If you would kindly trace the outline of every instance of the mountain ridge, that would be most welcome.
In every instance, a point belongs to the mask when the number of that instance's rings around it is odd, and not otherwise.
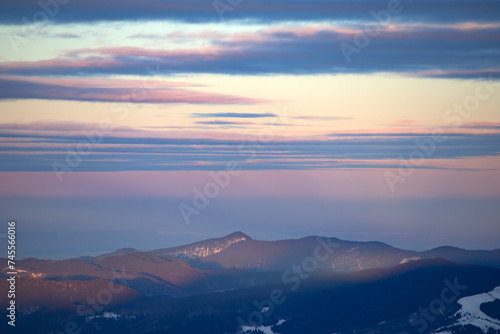
[[[294,264],[297,258],[303,258],[312,255],[320,240],[338,245],[338,247],[329,258],[321,263],[320,268],[324,270],[333,270],[339,272],[345,272],[373,268],[388,267],[415,260],[439,257],[453,262],[477,265],[484,265],[500,269],[500,250],[468,250],[450,246],[443,246],[423,251],[417,251],[401,249],[379,241],[353,241],[343,240],[333,237],[308,236],[297,239],[289,239],[270,241],[256,240],[241,232],[235,232],[221,238],[215,238],[197,242],[187,245],[151,251],[158,256],[171,256],[178,257],[199,268],[237,268],[253,270],[285,270]],[[200,246],[204,252],[188,251]],[[220,247],[220,242],[226,242],[225,247]],[[237,242],[228,242],[228,240],[237,240]],[[215,251],[211,251],[210,247],[214,247]]]
[[[338,248],[319,266],[323,270],[331,270],[339,272],[347,272],[372,268],[388,267],[411,261],[438,257],[459,263],[490,266],[496,268],[500,268],[500,249],[488,250],[469,250],[452,246],[442,246],[422,251],[416,251],[403,249],[378,241],[360,241],[344,240],[334,237],[308,236],[296,239],[287,239],[270,241],[264,240],[257,240],[240,231],[236,231],[220,238],[212,238],[174,247],[155,249],[147,252],[163,258],[173,257],[184,261],[199,269],[207,270],[219,270],[225,268],[237,268],[251,270],[265,270],[276,271],[285,270],[295,263],[296,259],[304,258],[313,254],[319,240],[326,242],[337,244]],[[108,257],[125,256],[141,252],[132,248],[122,248],[114,252],[104,254],[94,257],[81,257],[77,259],[92,263]]]

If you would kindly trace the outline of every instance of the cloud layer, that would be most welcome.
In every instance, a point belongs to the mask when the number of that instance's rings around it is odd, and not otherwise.
[[[409,159],[414,151],[426,152],[421,147],[433,145],[432,154],[424,154],[423,162],[418,164],[418,168],[442,169],[457,168],[461,159],[470,158],[499,157],[500,136],[499,132],[446,131],[446,139],[435,141],[433,134],[421,132],[336,133],[324,138],[251,138],[235,135],[230,139],[196,138],[186,138],[176,134],[133,129],[121,128],[102,130],[96,125],[88,124],[36,123],[22,125],[13,123],[0,125],[2,171],[52,171],[54,162],[72,165],[71,170],[82,171],[112,171],[135,170],[165,171],[172,170],[224,170],[228,163],[235,163],[245,170],[286,170],[352,168],[398,168],[400,160]]]
[[[194,23],[218,22],[222,20],[247,20],[263,23],[289,21],[360,20],[364,21],[373,19],[370,12],[387,10],[390,3],[402,8],[395,16],[394,20],[417,21],[466,22],[473,21],[488,22],[497,21],[500,5],[499,1],[477,0],[453,1],[439,0],[429,1],[423,0],[403,1],[370,0],[242,0],[229,2],[225,1],[186,0],[182,1],[152,0],[137,1],[129,0],[109,0],[105,2],[94,0],[85,0],[53,1],[42,1],[49,14],[47,18],[58,23],[91,22],[101,21],[170,20]],[[22,17],[31,20],[36,13],[44,10],[37,0],[1,0],[0,5],[3,9],[0,15],[1,21],[13,24],[23,24]]]
[[[495,78],[500,78],[500,67],[498,60],[500,53],[500,24],[469,24],[437,26],[428,24],[408,25],[380,25],[369,23],[364,27],[302,26],[294,27],[286,26],[266,28],[256,32],[227,34],[205,33],[202,38],[205,46],[164,50],[152,48],[123,46],[68,50],[63,57],[37,61],[14,61],[0,63],[0,74],[29,75],[94,75],[148,75],[147,68],[158,69],[158,73],[166,75],[181,73],[215,73],[235,75],[284,74],[311,74],[368,73],[389,72],[413,76],[471,78],[490,75]],[[199,33],[192,38],[200,38]],[[177,32],[188,38],[185,33]]]
[[[174,103],[209,104],[248,104],[261,103],[266,100],[261,100],[216,93],[207,93],[181,88],[190,84],[160,81],[151,83],[146,80],[130,80],[88,79],[82,78],[78,79],[56,78],[33,78],[12,77],[4,78],[0,77],[0,99],[34,99],[57,100],[89,101],[98,102],[143,103],[167,104]]]

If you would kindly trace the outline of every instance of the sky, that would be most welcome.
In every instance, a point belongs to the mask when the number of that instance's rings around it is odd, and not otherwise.
[[[500,1],[464,0],[348,0],[145,0],[45,0],[0,1],[0,221],[17,220],[20,256],[58,259],[104,252],[127,246],[146,251],[242,231],[257,239],[270,240],[318,235],[332,236],[348,240],[379,240],[401,248],[421,250],[444,245],[473,249],[500,249]],[[6,231],[0,231],[0,242],[5,243]]]

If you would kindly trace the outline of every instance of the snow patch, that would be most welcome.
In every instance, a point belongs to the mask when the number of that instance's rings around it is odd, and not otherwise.
[[[116,314],[112,312],[105,312],[101,315],[91,316],[86,317],[86,319],[91,320],[95,319],[96,318],[101,318],[117,320],[121,315]],[[128,316],[127,318],[129,318]]]
[[[112,319],[116,320],[116,319],[121,316],[119,315],[118,315],[112,312],[104,312],[102,316],[104,318],[108,319]]]
[[[240,333],[244,333],[251,332],[257,330],[258,330],[266,334],[279,334],[272,331],[272,329],[270,329],[274,326],[242,326],[241,331]],[[276,325],[280,325],[286,321],[282,319],[280,319],[277,323]]]
[[[419,257],[412,257],[410,258],[403,258],[400,262],[399,264],[402,264],[407,263],[411,261],[414,261],[422,259]]]

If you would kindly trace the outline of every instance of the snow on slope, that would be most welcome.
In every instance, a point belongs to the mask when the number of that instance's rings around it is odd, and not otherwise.
[[[491,328],[496,330],[500,330],[500,321],[490,317],[483,313],[480,309],[481,304],[494,301],[500,298],[500,286],[490,292],[462,298],[457,302],[463,307],[456,313],[460,316],[460,318],[457,324],[463,325],[470,324],[480,328],[485,333]]]
[[[274,333],[271,328],[273,327],[271,326],[242,326],[241,332],[239,333],[244,333],[251,332],[257,330],[258,330],[266,334],[280,334],[278,333]],[[280,325],[286,321],[282,319],[280,319],[276,325]]]
[[[399,264],[402,264],[407,263],[411,261],[421,260],[421,258],[419,257],[413,257],[409,258],[405,258],[401,260]]]
[[[458,302],[461,306],[460,310],[454,315],[459,317],[457,321],[453,325],[444,327],[433,333],[434,334],[447,334],[452,332],[442,330],[462,325],[472,325],[481,329],[483,333],[487,333],[489,329],[500,331],[500,320],[492,318],[483,313],[480,308],[481,304],[495,301],[496,299],[500,300],[500,286],[489,292],[470,296],[459,299]]]

